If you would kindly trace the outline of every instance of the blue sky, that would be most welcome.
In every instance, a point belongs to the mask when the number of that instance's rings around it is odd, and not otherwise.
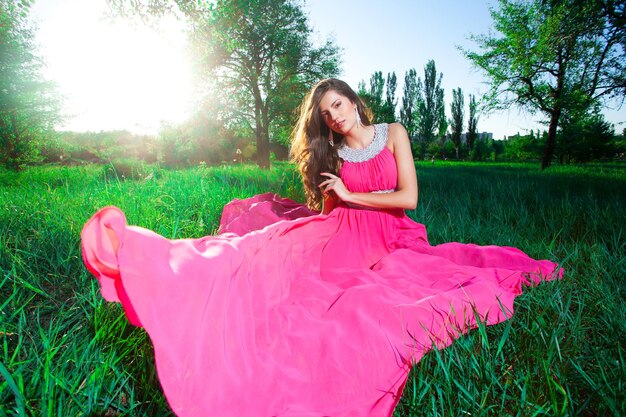
[[[343,78],[355,88],[360,80],[365,80],[367,84],[373,71],[383,71],[384,75],[395,70],[398,80],[398,96],[402,96],[402,88],[405,72],[411,68],[415,68],[419,77],[424,78],[423,69],[428,60],[434,59],[438,72],[443,73],[442,85],[445,91],[446,110],[449,118],[453,89],[461,87],[464,93],[467,113],[468,94],[482,95],[488,88],[481,73],[474,69],[456,47],[476,49],[475,43],[468,38],[472,35],[493,33],[489,9],[498,3],[494,1],[472,0],[389,0],[384,2],[373,0],[360,1],[348,0],[309,0],[306,7],[309,11],[312,23],[320,34],[333,34],[336,43],[344,48]],[[518,132],[525,134],[530,129],[548,129],[538,121],[546,120],[542,114],[531,115],[514,108],[508,110],[481,116],[478,125],[479,130],[494,133],[494,138],[500,139],[505,135],[512,135]],[[626,126],[626,105],[618,111],[605,110],[606,119],[615,124],[618,133]]]
[[[37,0],[33,8],[33,17],[39,25],[38,41],[47,64],[46,75],[57,82],[66,99],[66,111],[74,116],[62,128],[77,130],[126,129],[141,132],[155,132],[162,121],[179,122],[190,112],[193,87],[189,78],[190,68],[182,47],[184,39],[174,20],[161,25],[158,32],[145,27],[130,28],[125,22],[107,22],[101,18],[107,7],[105,0]],[[414,1],[404,0],[307,0],[304,7],[310,18],[316,40],[320,42],[330,36],[343,50],[342,78],[356,89],[359,81],[368,81],[374,71],[395,72],[398,78],[397,96],[401,98],[404,73],[413,67],[423,79],[423,68],[429,59],[435,59],[438,72],[442,72],[448,115],[452,89],[462,87],[466,98],[469,93],[479,95],[486,90],[483,78],[462,55],[457,46],[472,47],[473,43],[467,39],[469,35],[487,33],[491,26],[489,7],[494,1],[465,0]],[[480,117],[478,128],[482,131],[493,132],[495,138],[544,127],[536,123],[541,117],[521,113],[516,108]],[[626,108],[616,111],[606,111],[607,119],[616,124],[619,131],[625,126]]]

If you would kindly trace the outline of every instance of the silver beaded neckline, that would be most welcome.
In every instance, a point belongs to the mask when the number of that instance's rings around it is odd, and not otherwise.
[[[376,124],[374,126],[375,130],[374,137],[368,147],[363,149],[354,149],[349,147],[344,144],[337,149],[338,156],[345,161],[350,162],[364,162],[373,158],[379,154],[384,148],[387,142],[388,124]]]

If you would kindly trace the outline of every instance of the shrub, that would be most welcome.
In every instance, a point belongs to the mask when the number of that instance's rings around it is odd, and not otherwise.
[[[129,179],[136,180],[147,180],[160,177],[160,168],[156,165],[149,165],[142,161],[131,159],[117,159],[104,166],[103,171],[104,178],[108,180],[114,179],[121,180],[125,180]]]

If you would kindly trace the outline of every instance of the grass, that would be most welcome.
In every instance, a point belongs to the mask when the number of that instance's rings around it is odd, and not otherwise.
[[[624,225],[626,201],[626,170],[624,166],[554,167],[544,172],[529,164],[468,164],[438,162],[417,164],[420,189],[420,205],[408,215],[427,226],[431,244],[454,241],[517,246],[536,258],[549,258],[559,261],[567,271],[562,281],[545,283],[527,291],[517,299],[514,318],[497,326],[480,326],[442,351],[431,351],[414,367],[395,416],[615,416],[626,415],[626,374],[624,365],[626,241]],[[121,181],[97,166],[32,168],[19,174],[0,171],[0,416],[171,416],[159,387],[154,368],[151,345],[144,331],[128,324],[119,305],[102,301],[97,283],[82,265],[78,236],[85,221],[100,207],[113,204],[124,210],[130,224],[142,225],[170,238],[196,237],[216,233],[222,206],[230,200],[269,191],[302,201],[299,179],[289,164],[276,164],[269,172],[249,166],[189,169],[180,171],[156,170],[151,179]]]

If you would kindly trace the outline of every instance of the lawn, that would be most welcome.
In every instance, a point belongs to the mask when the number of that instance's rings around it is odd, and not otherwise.
[[[420,194],[418,208],[407,214],[426,225],[432,244],[453,241],[516,246],[534,257],[556,260],[565,268],[564,279],[529,289],[516,300],[514,318],[492,327],[481,326],[442,351],[431,351],[414,368],[395,416],[536,416],[626,416],[624,346],[626,309],[624,277],[626,270],[626,165],[556,166],[544,171],[532,164],[417,163]],[[171,416],[160,390],[153,363],[151,345],[144,331],[129,325],[119,305],[103,302],[96,280],[86,271],[81,261],[79,236],[83,223],[101,206],[116,205],[126,213],[129,223],[146,227],[169,238],[197,237],[216,233],[222,206],[230,200],[269,191],[300,201],[304,198],[294,166],[278,162],[268,172],[249,165],[171,170],[147,167],[145,176],[121,181],[104,166],[30,168],[20,173],[0,172],[0,415],[65,416]]]

